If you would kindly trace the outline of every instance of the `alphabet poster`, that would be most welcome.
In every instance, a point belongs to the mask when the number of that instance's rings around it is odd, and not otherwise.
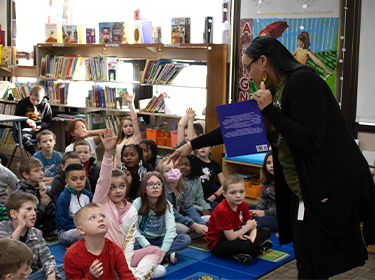
[[[270,36],[279,40],[293,55],[300,62],[314,68],[321,78],[325,80],[335,95],[336,78],[337,43],[339,39],[338,29],[339,23],[338,15],[339,11],[339,0],[285,0],[281,1],[277,0],[242,0],[241,5],[241,9],[239,53],[239,101],[249,100],[253,93],[258,90],[253,82],[249,83],[249,78],[242,64],[242,56],[247,46],[251,43],[253,39],[259,36]]]

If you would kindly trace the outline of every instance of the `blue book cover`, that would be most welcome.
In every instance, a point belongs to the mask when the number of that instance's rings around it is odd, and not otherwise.
[[[217,113],[219,120],[225,146],[228,157],[232,157],[244,155],[268,152],[268,147],[266,134],[262,114],[255,100],[251,100],[216,106]]]

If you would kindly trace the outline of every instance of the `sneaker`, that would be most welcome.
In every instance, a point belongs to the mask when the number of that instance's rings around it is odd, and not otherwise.
[[[263,254],[269,249],[273,246],[273,243],[269,240],[267,240],[260,245],[261,254]]]
[[[154,269],[151,275],[151,279],[160,278],[165,275],[166,272],[166,268],[165,267],[161,265],[157,265]]]
[[[170,264],[176,264],[177,262],[177,256],[176,252],[174,252],[170,254],[169,259]]]
[[[164,259],[161,264],[161,267],[162,265],[165,269],[169,267],[170,264],[168,260]]]
[[[245,265],[249,263],[250,263],[251,259],[252,261],[252,256],[247,254],[235,254],[237,255],[232,255],[232,258],[240,263]]]

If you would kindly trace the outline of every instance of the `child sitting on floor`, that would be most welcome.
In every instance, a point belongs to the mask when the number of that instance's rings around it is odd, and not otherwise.
[[[268,240],[271,234],[270,230],[267,228],[256,229],[256,221],[252,220],[247,203],[244,202],[246,189],[244,179],[237,175],[230,175],[225,178],[223,186],[223,193],[225,198],[215,209],[210,217],[207,238],[209,240],[208,247],[213,255],[222,258],[226,258],[230,257],[243,264],[249,263],[251,259],[256,257],[272,247],[272,242]]]
[[[20,174],[24,179],[19,182],[17,186],[16,192],[23,192],[31,194],[35,196],[39,201],[37,208],[36,214],[35,227],[41,230],[44,237],[56,229],[55,224],[55,205],[52,201],[49,195],[47,187],[41,184],[43,177],[43,164],[37,159],[32,157],[22,159],[18,164],[18,170]]]
[[[28,279],[31,272],[30,264],[33,258],[33,254],[29,247],[25,244],[19,241],[5,238],[0,238],[0,279],[11,280],[15,280]]]
[[[165,156],[160,162],[157,168],[158,172],[163,174],[164,178],[164,182],[166,187],[166,195],[168,200],[172,203],[176,224],[176,232],[179,233],[189,234],[191,238],[195,238],[201,236],[206,235],[207,231],[207,227],[205,223],[200,216],[195,210],[192,204],[189,200],[187,191],[185,189],[183,181],[181,177],[181,173],[179,169],[173,167],[173,163],[171,161],[168,165],[169,156]]]
[[[203,189],[202,187],[201,180],[199,177],[201,171],[197,162],[197,158],[193,155],[190,155],[182,159],[180,166],[180,169],[182,176],[184,184],[187,190],[189,195],[189,199],[193,205],[193,206],[198,213],[203,216],[207,215],[211,215],[211,207],[204,199]]]
[[[123,118],[119,127],[118,133],[118,137],[114,161],[114,168],[120,168],[121,162],[122,149],[125,145],[134,144],[139,144],[142,139],[141,133],[138,122],[137,115],[135,111],[134,102],[134,93],[127,93],[126,97],[125,97],[128,102],[130,109],[130,117]]]
[[[91,154],[90,150],[91,148],[89,144],[86,140],[78,140],[74,145],[74,151],[79,153],[81,157],[82,161],[82,165],[83,165],[86,171],[86,176],[89,180],[91,188],[91,193],[94,194],[95,192],[96,185],[99,178],[100,166],[100,165],[94,157],[90,156]]]
[[[213,158],[211,154],[213,147],[205,147],[198,150],[198,164],[201,169],[201,173],[200,177],[203,189],[204,197],[206,201],[210,204],[212,211],[216,208],[215,207],[225,198],[222,196],[223,192],[223,188],[224,176],[222,170],[220,166]],[[214,188],[214,180],[216,176],[220,184],[220,186],[215,192]]]
[[[17,177],[11,170],[4,166],[0,163],[0,175],[1,173],[0,180],[0,203],[3,204],[6,200],[8,196],[8,191],[7,189],[9,186],[12,191],[15,191],[17,187],[17,184],[19,181]]]
[[[87,122],[83,119],[76,119],[72,121],[71,121],[68,126],[68,136],[70,137],[71,143],[71,144],[66,147],[65,152],[66,153],[74,150],[74,145],[77,141],[82,140],[86,140],[89,144],[90,146],[91,156],[97,159],[96,149],[100,142],[100,139],[98,135],[99,133],[103,133],[104,130],[100,129],[96,130],[90,130],[89,132]]]
[[[105,237],[108,230],[108,222],[104,213],[100,205],[96,203],[90,203],[78,210],[74,218],[74,223],[79,233],[83,238],[68,248],[63,260],[67,279],[114,279],[135,279],[128,267],[124,254],[119,246]]]
[[[153,171],[157,168],[156,167],[160,161],[161,159],[158,155],[158,147],[156,143],[152,140],[148,139],[143,139],[139,145],[142,149],[143,153],[143,158],[144,162],[150,166]]]
[[[56,227],[58,231],[58,236],[59,242],[65,245],[70,245],[82,238],[81,234],[77,230],[74,224],[73,219],[76,212],[84,206],[92,201],[92,194],[84,189],[86,179],[84,166],[75,163],[69,165],[65,170],[66,181],[67,185],[57,201],[56,208]]]
[[[36,135],[36,139],[37,137],[39,147],[41,147],[41,150],[36,152],[32,157],[39,159],[43,165],[43,175],[44,177],[42,181],[46,186],[51,186],[57,167],[62,163],[62,157],[61,153],[54,150],[54,147],[56,143],[56,136],[52,131],[48,130],[44,130]]]
[[[272,231],[278,231],[278,225],[276,211],[275,188],[273,174],[274,174],[273,165],[273,161],[272,150],[266,154],[264,160],[262,170],[262,174],[261,181],[263,190],[262,195],[259,201],[257,206],[254,208],[249,206],[250,212],[250,213],[257,223],[257,228],[263,227],[267,227]]]
[[[130,144],[123,147],[122,154],[121,170],[125,171],[125,172],[129,171],[131,175],[131,183],[130,181],[130,177],[127,185],[131,187],[126,189],[126,196],[127,200],[131,202],[137,197],[141,181],[145,173],[151,171],[151,167],[143,162],[143,154],[142,150],[139,145]]]
[[[132,271],[135,277],[139,279],[148,279],[151,274],[151,278],[161,278],[166,272],[164,267],[157,264],[160,258],[161,252],[159,248],[155,246],[149,246],[143,249],[134,251],[135,233],[138,213],[132,204],[125,199],[126,183],[126,174],[122,171],[118,169],[112,169],[113,163],[113,151],[116,145],[116,138],[112,139],[112,132],[107,128],[104,133],[104,138],[100,135],[103,146],[105,150],[100,175],[95,194],[92,201],[101,204],[108,221],[108,231],[106,237],[117,244],[121,248],[125,255],[129,267]]]
[[[134,249],[146,248],[147,246],[154,245],[161,248],[161,255],[158,263],[167,262],[174,264],[177,262],[177,252],[189,246],[191,242],[191,238],[186,234],[177,234],[172,204],[166,199],[166,191],[163,182],[163,176],[159,173],[154,171],[146,173],[142,180],[139,191],[139,197],[133,201],[133,205],[138,212],[137,228],[136,233],[136,241],[134,245]]]
[[[57,200],[62,192],[63,192],[66,186],[65,177],[65,170],[68,165],[76,163],[77,164],[82,164],[82,160],[80,155],[76,152],[71,151],[73,152],[69,152],[65,153],[62,160],[62,164],[57,167],[56,173],[52,182],[50,193],[50,195],[54,203],[56,204]],[[86,177],[85,188],[88,192],[91,192],[91,188],[89,180]]]
[[[36,208],[39,202],[35,196],[29,193],[15,192],[8,197],[6,204],[6,210],[10,221],[2,221],[0,224],[0,238],[11,238],[23,242],[32,250],[33,258],[30,264],[32,271],[29,279],[45,279],[52,280],[64,278],[64,269],[63,265],[56,265],[55,259],[46,245],[46,243],[40,231],[34,227],[34,225],[36,218]]]

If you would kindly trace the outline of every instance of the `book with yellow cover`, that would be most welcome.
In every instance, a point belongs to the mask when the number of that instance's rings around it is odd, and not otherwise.
[[[60,23],[45,23],[45,42],[48,43],[62,43],[62,38],[61,31],[62,31],[61,27],[62,27]]]

